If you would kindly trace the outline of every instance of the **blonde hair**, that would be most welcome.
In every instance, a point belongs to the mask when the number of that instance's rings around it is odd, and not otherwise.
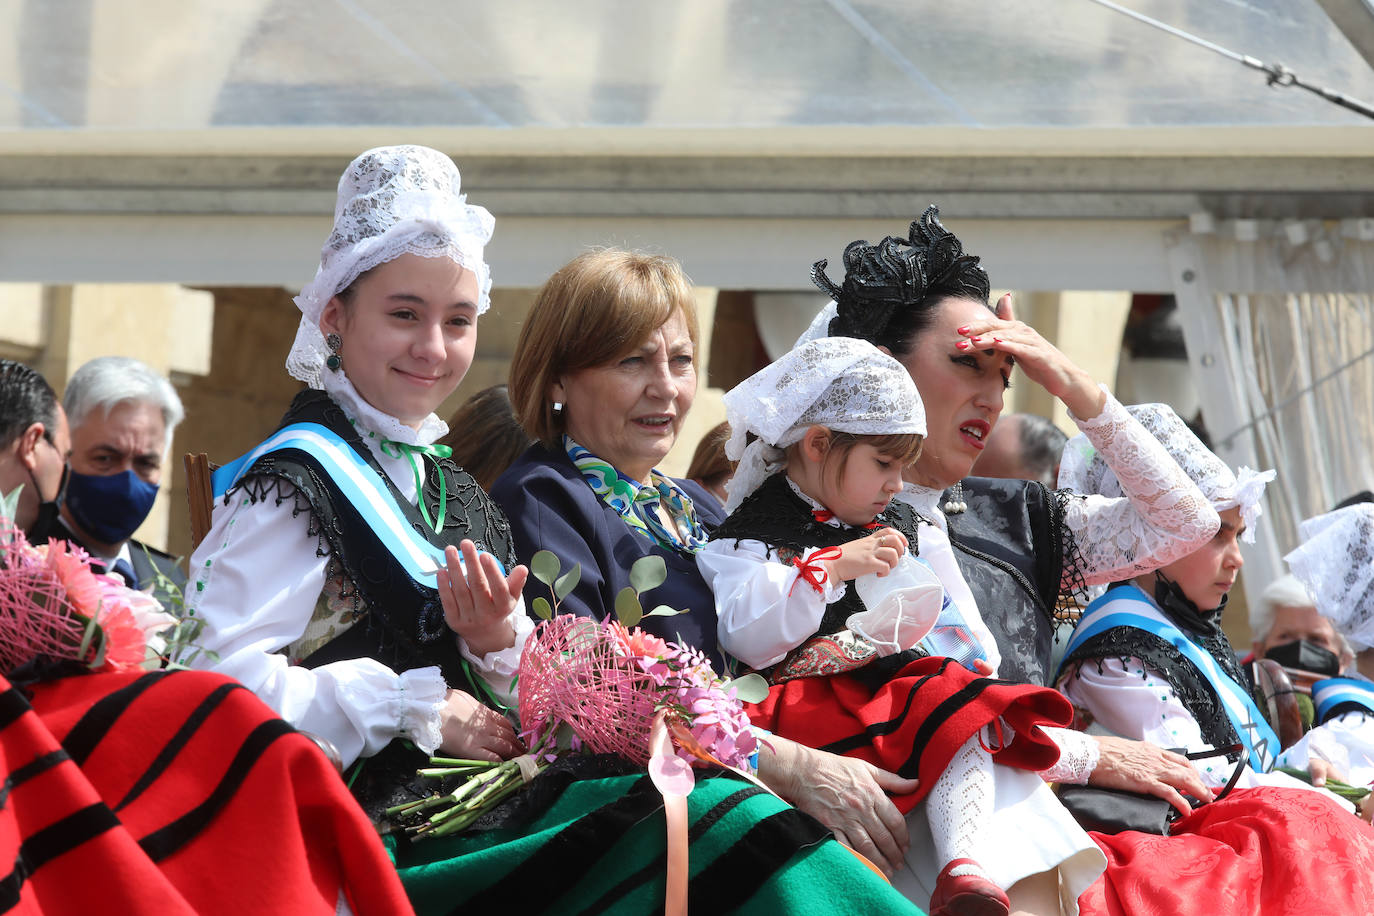
[[[674,315],[682,316],[694,348],[698,342],[698,324],[690,284],[674,258],[611,248],[583,253],[553,274],[538,291],[517,342],[510,367],[509,393],[518,421],[529,436],[552,446],[563,432],[563,418],[553,411],[549,390],[564,374],[606,365],[634,350]]]

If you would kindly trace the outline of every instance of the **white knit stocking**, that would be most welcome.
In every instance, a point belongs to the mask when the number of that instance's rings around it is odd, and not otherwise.
[[[992,759],[975,735],[960,747],[930,792],[926,807],[935,850],[941,867],[956,859],[965,858],[977,859],[978,840],[988,829],[993,808],[994,782]]]

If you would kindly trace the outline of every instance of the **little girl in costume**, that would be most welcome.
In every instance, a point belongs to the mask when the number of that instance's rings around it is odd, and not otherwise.
[[[1068,724],[1072,709],[1055,691],[985,678],[949,658],[930,654],[931,644],[879,646],[861,598],[846,582],[871,573],[884,576],[917,547],[917,516],[892,498],[902,489],[902,471],[918,452],[925,429],[922,403],[906,369],[865,341],[825,337],[797,348],[725,395],[732,435],[726,451],[741,464],[729,487],[728,517],[696,559],[717,600],[720,646],[771,681],[769,698],[748,709],[755,724],[802,743],[868,760],[900,775],[921,777],[921,789],[894,801],[904,813],[924,802],[941,868],[930,904],[931,913],[1007,913],[1009,900],[978,859],[979,842],[990,831],[992,761],[1038,772],[1055,764],[1059,750],[1039,726]],[[982,635],[945,618],[955,638],[944,644],[972,648],[960,657],[976,666]],[[919,564],[915,573],[936,590],[939,579]]]

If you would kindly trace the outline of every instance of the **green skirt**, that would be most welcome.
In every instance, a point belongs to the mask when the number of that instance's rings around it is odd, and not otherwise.
[[[663,910],[665,880],[665,824],[661,797],[646,775],[574,781],[536,820],[517,829],[494,829],[411,843],[388,841],[403,883],[419,916],[454,913],[654,914]],[[690,911],[697,913],[747,912],[753,914],[899,913],[920,915],[920,911],[839,844],[816,821],[748,783],[729,777],[699,779],[689,799]]]

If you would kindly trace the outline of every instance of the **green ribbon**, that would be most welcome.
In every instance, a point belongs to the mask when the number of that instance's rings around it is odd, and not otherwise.
[[[441,533],[446,513],[447,496],[446,489],[446,474],[438,465],[439,460],[451,457],[452,449],[448,446],[439,444],[425,445],[415,445],[387,439],[380,442],[380,449],[384,454],[397,459],[405,458],[410,466],[415,479],[417,504],[426,523],[435,533]],[[424,475],[422,470],[423,462],[426,456],[435,461],[440,490],[437,521],[432,519],[423,497],[423,487]]]

